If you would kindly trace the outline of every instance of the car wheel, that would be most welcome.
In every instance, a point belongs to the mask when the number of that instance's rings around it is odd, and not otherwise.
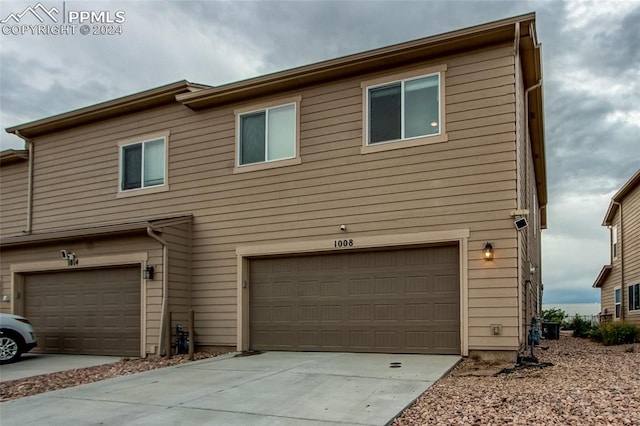
[[[22,350],[21,349],[20,340],[12,333],[3,332],[0,336],[0,364],[5,364],[10,363],[16,361],[20,358]]]

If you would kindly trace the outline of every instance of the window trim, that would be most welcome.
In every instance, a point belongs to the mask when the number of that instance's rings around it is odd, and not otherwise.
[[[400,73],[388,74],[361,82],[362,96],[362,123],[363,127],[362,138],[361,154],[365,154],[396,149],[406,148],[448,141],[446,125],[446,106],[445,87],[447,64],[437,65],[438,66],[423,67]],[[440,130],[439,134],[419,136],[409,138],[399,139],[369,144],[369,89],[399,82],[403,82],[424,77],[438,74],[439,82],[439,110]]]
[[[620,319],[622,315],[622,288],[619,286],[615,287],[614,288],[614,299],[613,297],[614,305],[614,319]],[[616,293],[619,292],[620,296],[620,301],[616,303]],[[619,305],[620,307],[621,308],[617,309]]]
[[[617,233],[618,227],[616,226],[612,226],[611,231],[611,247],[612,259],[617,259],[619,255],[618,233],[618,231]]]
[[[258,103],[250,104],[234,109],[235,121],[235,156],[233,173],[241,173],[287,166],[301,164],[300,145],[300,106],[302,99],[300,95],[283,98],[274,99]],[[294,156],[288,158],[273,160],[266,160],[262,162],[243,165],[240,164],[240,155],[241,149],[240,145],[241,127],[241,116],[248,114],[283,107],[293,104],[295,113],[294,124],[295,125],[294,134],[295,141],[294,146]]]
[[[117,198],[120,198],[153,193],[169,191],[168,172],[169,142],[170,136],[170,131],[146,134],[126,139],[118,142],[118,189]],[[138,144],[142,144],[159,139],[163,139],[164,143],[164,180],[163,184],[137,188],[127,189],[122,189],[123,179],[123,148],[127,146]],[[143,181],[144,184],[144,176]]]

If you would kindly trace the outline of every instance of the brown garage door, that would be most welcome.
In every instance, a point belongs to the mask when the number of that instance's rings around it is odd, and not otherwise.
[[[120,268],[82,270],[31,274],[24,276],[25,314],[34,326],[38,339],[38,347],[45,352],[60,353],[111,355],[122,356],[140,356],[140,286],[141,275],[139,267]]]
[[[277,350],[460,354],[459,288],[458,246],[445,246],[411,249],[342,253],[322,255],[250,259],[250,347],[256,350]]]

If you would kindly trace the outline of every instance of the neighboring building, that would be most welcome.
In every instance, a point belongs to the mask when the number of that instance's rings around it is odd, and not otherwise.
[[[546,193],[541,54],[535,31],[535,15],[530,14],[216,87],[181,82],[7,129],[25,140],[31,160],[11,164],[19,178],[15,190],[3,187],[2,202],[12,204],[2,219],[1,259],[2,311],[28,315],[42,338],[39,347],[49,351],[140,355],[164,353],[168,340],[161,330],[185,321],[191,308],[195,313],[195,344],[239,349],[469,354],[513,359],[526,344],[527,324],[541,309],[540,229],[546,227]],[[516,230],[515,219],[527,219],[528,227]]]
[[[638,170],[630,180],[613,196],[601,226],[607,226],[610,231],[610,264],[603,267],[592,287],[601,289],[601,319],[606,320],[623,320],[634,323],[640,324],[640,170]]]
[[[27,199],[28,177],[28,151],[24,150],[7,150],[0,152],[0,236],[4,237],[10,235],[20,235],[25,228],[26,224]]]

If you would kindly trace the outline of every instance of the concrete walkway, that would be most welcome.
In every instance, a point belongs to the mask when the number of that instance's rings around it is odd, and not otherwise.
[[[29,377],[74,369],[113,363],[120,361],[122,357],[106,356],[80,355],[28,353],[22,355],[21,359],[17,362],[0,366],[0,382],[19,379]]]
[[[246,357],[234,357],[230,354],[215,358],[118,378],[6,402],[0,405],[2,425],[84,425],[95,424],[118,425],[193,425],[204,424],[227,425],[385,425],[459,361],[459,356],[437,356],[369,354],[269,352]]]

